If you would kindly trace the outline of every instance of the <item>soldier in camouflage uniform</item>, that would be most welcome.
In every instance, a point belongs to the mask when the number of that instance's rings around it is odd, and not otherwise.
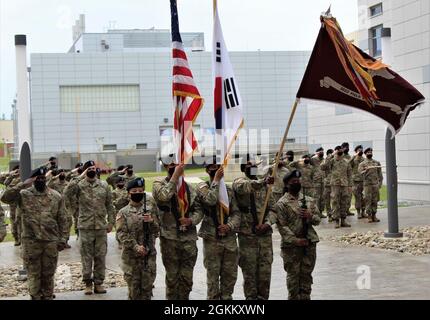
[[[7,225],[5,222],[5,213],[0,201],[0,242],[2,242],[5,238],[7,234],[7,228],[6,230]]]
[[[78,222],[80,249],[81,256],[83,281],[86,286],[84,293],[88,295],[93,293],[93,281],[94,283],[94,293],[107,293],[102,284],[105,277],[105,259],[107,251],[107,233],[111,232],[114,222],[114,217],[115,211],[112,202],[112,196],[111,191],[107,183],[96,178],[96,167],[94,161],[87,161],[83,168],[84,171],[77,179],[70,181],[65,190],[65,197],[70,198],[70,202],[75,201],[79,209]]]
[[[134,174],[133,167],[133,165],[129,164],[130,165],[123,166],[119,166],[117,170],[117,171],[112,174],[107,178],[106,182],[110,185],[115,189],[118,178],[120,177],[124,178],[125,183],[127,184],[128,182],[137,178]]]
[[[222,208],[219,201],[220,185],[220,181],[223,177],[224,171],[222,167],[216,164],[216,158],[206,164],[206,171],[210,177],[210,181],[200,183],[197,187],[196,192],[204,214],[203,220],[198,234],[203,240],[204,265],[207,271],[207,300],[231,300],[237,277],[238,263],[237,265],[238,252],[236,232],[239,228],[240,224],[240,213],[237,207],[233,192],[230,186],[226,186],[229,203],[229,210],[228,214],[224,214],[224,221],[221,223],[220,211]]]
[[[21,222],[19,213],[17,212],[17,208],[15,203],[9,205],[10,218],[11,226],[11,230],[13,237],[15,241],[14,246],[21,246]],[[0,183],[6,186],[6,189],[11,188],[17,185],[20,181],[19,165],[17,165],[8,173],[3,175],[0,179]]]
[[[125,187],[125,179],[121,176],[117,176],[115,187],[112,193],[113,204],[115,208],[115,212],[118,213],[121,209],[129,204],[129,193],[128,193],[126,188]],[[119,248],[121,251],[122,247],[118,233],[116,233],[116,239],[118,242]]]
[[[324,159],[324,149],[321,147],[316,150],[316,154],[311,158],[311,162],[314,167],[313,184],[313,193],[308,195],[311,195],[315,201],[317,205],[320,217],[321,218],[327,218],[323,215],[324,205],[324,172],[320,166]]]
[[[309,300],[311,295],[311,287],[313,282],[312,273],[314,269],[316,261],[316,245],[319,240],[318,236],[313,226],[320,224],[320,219],[317,206],[313,198],[306,196],[305,198],[300,192],[301,186],[300,179],[301,175],[299,171],[295,170],[284,178],[284,181],[287,193],[276,203],[273,209],[270,213],[270,220],[272,224],[276,223],[282,239],[281,246],[281,255],[284,261],[284,268],[287,273],[288,300]]]
[[[377,205],[379,200],[379,191],[382,186],[383,178],[381,166],[380,162],[373,159],[373,149],[368,147],[365,151],[366,159],[362,162],[360,164],[358,168],[358,172],[362,174],[364,181],[364,199],[365,203],[366,213],[368,217],[368,222],[379,222],[380,220],[376,218],[377,209]]]
[[[332,215],[333,219],[336,223],[335,228],[346,227],[351,227],[347,222],[346,224],[347,208],[349,195],[352,191],[351,184],[352,186],[352,170],[350,164],[343,156],[343,152],[342,147],[338,146],[335,149],[336,154],[333,158],[325,160],[321,165],[324,170],[329,170],[331,173],[331,179],[330,183],[331,189],[331,199]]]
[[[324,196],[323,194],[324,199],[324,203],[326,212],[328,217],[328,221],[331,222],[333,221],[332,216],[332,211],[330,201],[331,203],[330,193],[331,195],[331,188],[330,183],[331,177],[331,173],[329,169],[323,170],[321,166],[320,167],[321,169],[324,173]],[[333,156],[333,149],[329,149],[326,153],[326,159],[328,160],[332,158]]]
[[[350,162],[352,158],[350,154],[349,153],[349,143],[347,142],[345,142],[341,145],[343,153],[343,157],[349,162]],[[347,212],[347,216],[354,216],[354,212],[353,214],[350,210],[352,202],[352,197],[353,193],[349,191],[348,195]],[[351,191],[353,186],[352,183],[352,179],[351,181],[351,185],[349,186],[351,189]]]
[[[65,199],[65,205],[67,212],[68,210],[68,215],[71,215],[73,219],[73,224],[75,233],[79,238],[78,222],[79,206],[78,208],[76,195],[69,195],[68,197],[64,197]],[[66,174],[66,181],[68,182],[79,179],[79,177],[83,172],[83,163],[80,162],[75,165],[75,168]]]
[[[283,196],[284,192],[283,181],[283,177],[290,172],[288,168],[287,169],[288,164],[285,163],[285,160],[281,159],[280,159],[276,173],[274,179],[274,183],[272,189],[272,194],[274,203],[275,203]],[[267,177],[272,175],[273,169],[275,165],[276,157],[276,155],[272,165],[264,170],[265,172],[264,177]]]
[[[241,215],[241,220],[239,232],[239,265],[242,270],[244,281],[244,295],[247,300],[266,300],[269,298],[271,278],[271,270],[273,259],[272,230],[268,218],[267,213],[273,203],[273,197],[265,210],[262,224],[259,224],[259,216],[262,212],[266,197],[268,184],[273,184],[274,180],[271,176],[261,179],[257,179],[257,167],[254,160],[248,156],[241,164],[241,170],[246,176],[235,179],[233,183],[233,190]]]
[[[151,300],[153,284],[156,277],[156,255],[155,240],[159,233],[158,214],[158,209],[154,199],[149,195],[145,193],[145,181],[141,178],[136,178],[127,184],[127,190],[130,197],[130,202],[118,212],[116,219],[116,227],[118,236],[123,245],[122,258],[122,267],[128,287],[128,296],[129,300]]]
[[[288,169],[291,162],[292,163],[294,160],[294,151],[290,150],[289,149],[286,153],[286,157],[283,161],[284,164]]]
[[[352,169],[353,181],[353,192],[355,200],[355,207],[357,211],[357,218],[360,219],[368,217],[365,212],[365,207],[363,193],[364,190],[363,185],[363,175],[360,173],[358,171],[359,164],[364,161],[363,152],[363,147],[360,145],[355,147],[355,155],[351,158],[350,164]]]
[[[28,283],[30,296],[34,300],[48,300],[53,299],[54,283],[54,278],[58,257],[58,252],[64,249],[67,234],[66,223],[66,216],[64,210],[64,204],[61,195],[56,191],[46,186],[46,168],[42,167],[32,172],[31,178],[6,190],[2,197],[2,201],[10,204],[15,203],[18,205],[22,219],[22,228],[23,256],[28,274]]]
[[[173,159],[173,155],[163,162],[168,174],[167,178],[159,178],[154,181],[153,186],[153,196],[159,208],[160,234],[160,246],[163,264],[166,271],[166,299],[171,300],[188,300],[193,284],[193,271],[197,257],[197,237],[196,226],[200,223],[203,216],[201,205],[196,198],[196,193],[190,185],[186,184],[186,194],[188,201],[188,209],[185,213],[184,217],[180,217],[179,204],[177,193],[177,187],[179,179],[184,174],[184,165],[176,165]]]
[[[302,189],[305,193],[310,195],[313,194],[314,189],[314,185],[313,183],[316,170],[315,171],[315,166],[312,165],[311,159],[310,155],[306,154],[308,155],[303,155],[301,160],[299,161],[294,161],[289,164],[289,167],[292,172],[295,169],[299,170],[302,176],[301,180],[302,184]]]

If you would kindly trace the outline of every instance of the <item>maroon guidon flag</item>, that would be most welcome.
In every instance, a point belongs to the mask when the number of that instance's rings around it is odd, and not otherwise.
[[[386,121],[393,133],[398,133],[404,124],[410,112],[425,100],[424,96],[407,81],[380,61],[373,58],[362,51],[345,38],[336,19],[330,16],[321,16],[322,25],[304,76],[297,94],[297,98],[327,101],[352,107],[368,112]]]

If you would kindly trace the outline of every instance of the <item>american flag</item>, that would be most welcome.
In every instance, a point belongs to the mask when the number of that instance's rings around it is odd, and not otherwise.
[[[173,82],[172,86],[173,92],[174,124],[175,140],[177,148],[176,156],[177,163],[185,164],[192,157],[193,153],[197,148],[197,144],[193,132],[193,124],[197,117],[203,105],[204,100],[200,95],[193,78],[184,49],[179,29],[177,6],[176,0],[170,0],[171,14],[172,47],[173,67]],[[188,208],[188,200],[186,194],[185,180],[181,177],[178,184],[178,196],[179,208],[183,217]]]

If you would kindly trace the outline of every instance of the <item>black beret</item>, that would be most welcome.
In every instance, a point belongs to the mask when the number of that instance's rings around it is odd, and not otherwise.
[[[95,166],[95,162],[91,160],[87,161],[84,165],[83,168],[84,172],[87,168],[94,166]]]
[[[82,162],[78,162],[75,166],[75,168],[79,168],[83,166],[83,163]]]
[[[310,158],[312,157],[308,154],[304,154],[302,157],[302,159],[306,158]]]
[[[52,156],[52,157],[49,158],[49,161],[52,161],[57,159],[57,158]]]
[[[133,188],[143,187],[145,186],[145,182],[144,178],[137,178],[128,182],[127,187],[127,191],[131,190]]]
[[[340,146],[336,146],[334,150],[337,151],[343,148]]]
[[[317,148],[315,152],[325,151],[324,150],[322,147],[319,147],[318,150]]]
[[[129,169],[133,169],[133,165],[131,164],[129,164],[125,166]]]
[[[343,142],[341,146],[342,148],[347,147],[349,147],[349,143],[347,142]]]
[[[121,171],[126,167],[124,165],[120,165],[117,169],[117,171]]]
[[[293,155],[294,157],[294,151],[290,150],[289,149],[286,153],[286,155]]]
[[[21,166],[17,165],[13,167],[12,170],[13,171],[19,169],[20,167]]]
[[[368,148],[363,152],[366,153],[370,151],[373,152],[373,149],[369,147],[370,148]]]
[[[46,176],[44,175],[48,172],[47,171],[46,167],[40,167],[32,171],[30,178],[31,176],[31,178],[39,176]]]
[[[333,149],[328,149],[326,152],[327,155],[332,154],[334,152]]]
[[[285,175],[283,179],[283,183],[286,185],[289,181],[290,180],[293,178],[300,178],[302,176],[300,171],[298,170],[294,170]]]
[[[359,149],[363,149],[363,146],[361,145],[359,145],[355,147],[354,151],[357,151]]]

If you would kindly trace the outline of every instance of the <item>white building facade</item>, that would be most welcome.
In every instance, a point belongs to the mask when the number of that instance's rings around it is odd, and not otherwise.
[[[411,83],[429,100],[430,94],[430,0],[358,0],[359,12],[359,22],[358,43],[361,49],[375,57],[384,57],[384,51],[382,37],[383,29],[391,29],[391,68]],[[366,147],[373,147],[375,159],[380,160],[385,167],[385,138],[386,124],[378,118],[355,109],[326,104],[308,105],[308,142],[313,146],[322,145],[325,149],[332,148],[344,142],[349,142],[352,152],[356,145],[362,144]],[[405,200],[430,202],[430,107],[428,100],[425,104],[411,112],[405,125],[396,137],[396,142],[399,188],[399,199]]]

